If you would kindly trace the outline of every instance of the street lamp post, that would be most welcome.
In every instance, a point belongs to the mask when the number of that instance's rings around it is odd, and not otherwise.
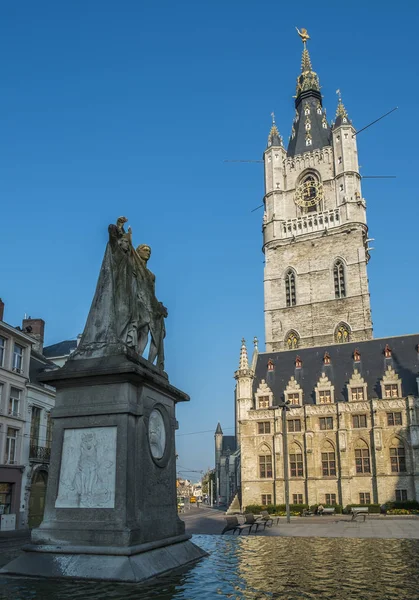
[[[286,401],[278,404],[269,408],[273,409],[271,410],[281,409],[282,413],[282,422],[283,444],[283,457],[284,479],[284,492],[285,496],[286,516],[287,523],[290,523],[289,487],[288,455],[287,432],[287,425],[286,414],[289,409],[290,402]],[[274,419],[276,424],[276,416],[274,412]],[[274,437],[276,428],[274,426]],[[276,468],[274,477],[276,478]],[[275,453],[274,455],[274,464],[275,462]],[[275,487],[275,479],[274,481],[274,489]]]

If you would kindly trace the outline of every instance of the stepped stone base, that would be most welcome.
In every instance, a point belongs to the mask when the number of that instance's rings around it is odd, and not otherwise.
[[[192,564],[208,554],[189,540],[190,536],[183,535],[176,538],[158,541],[128,548],[112,547],[108,548],[87,546],[44,546],[26,545],[22,554],[0,570],[0,574],[34,577],[45,577],[75,579],[82,579],[125,582],[142,582],[156,577],[173,569],[180,569]]]

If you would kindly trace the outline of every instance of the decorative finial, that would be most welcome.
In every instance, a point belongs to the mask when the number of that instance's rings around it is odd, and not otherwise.
[[[301,39],[304,44],[305,44],[308,39],[310,39],[310,37],[307,31],[307,29],[303,28],[301,28],[301,31],[296,27],[297,32]]]
[[[348,117],[349,119],[345,106],[343,105],[341,93],[340,89],[336,89],[336,93],[338,96],[338,104],[336,114],[336,118],[341,117],[343,123],[347,123]]]
[[[273,111],[271,114],[272,121],[272,125],[268,136],[268,144],[267,142],[268,147],[273,146],[281,146],[283,145],[283,141],[275,122],[275,115]]]
[[[242,338],[242,342],[240,356],[239,366],[239,370],[245,370],[249,368],[248,358],[246,345],[245,340],[246,339]]]
[[[257,351],[258,347],[258,339],[255,335],[253,342],[254,343],[254,347]]]

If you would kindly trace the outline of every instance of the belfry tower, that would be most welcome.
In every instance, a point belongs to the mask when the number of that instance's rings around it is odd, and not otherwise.
[[[302,66],[297,81],[294,118],[287,151],[284,146],[274,118],[264,156],[265,188],[263,226],[263,248],[265,255],[264,287],[266,351],[275,351],[349,341],[359,341],[372,339],[372,327],[367,272],[368,248],[365,201],[362,197],[355,130],[339,95],[335,121],[329,124],[323,107],[318,76],[313,70],[307,46],[308,35],[306,29],[298,32],[303,42]]]

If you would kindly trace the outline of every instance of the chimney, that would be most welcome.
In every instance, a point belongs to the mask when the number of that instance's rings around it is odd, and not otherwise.
[[[22,329],[24,333],[26,333],[35,339],[34,348],[37,352],[41,354],[43,353],[44,333],[45,324],[44,320],[40,319],[31,319],[30,317],[22,320]]]
[[[0,321],[3,321],[4,313],[4,303],[0,297]]]

